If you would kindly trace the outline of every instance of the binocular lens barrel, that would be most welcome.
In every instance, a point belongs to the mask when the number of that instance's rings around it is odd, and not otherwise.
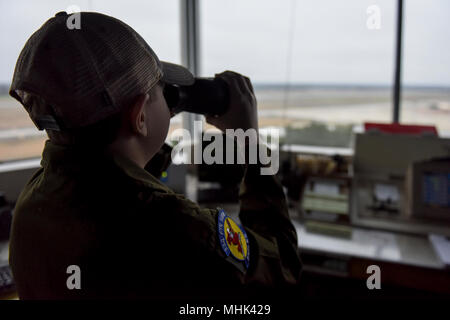
[[[229,104],[229,98],[228,85],[224,80],[217,78],[196,78],[194,84],[189,86],[181,86],[166,84],[164,90],[164,95],[167,103],[170,110],[176,113],[184,111],[206,115],[220,115],[226,112]]]

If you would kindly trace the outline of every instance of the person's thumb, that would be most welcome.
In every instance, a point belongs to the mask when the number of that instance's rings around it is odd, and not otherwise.
[[[214,120],[216,119],[215,117],[211,116],[205,116],[206,122],[210,124],[215,126],[216,124]]]

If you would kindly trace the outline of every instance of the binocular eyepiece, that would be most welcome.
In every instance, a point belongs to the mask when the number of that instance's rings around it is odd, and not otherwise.
[[[227,83],[223,80],[219,78],[196,78],[193,85],[185,86],[166,84],[164,88],[164,96],[171,112],[176,113],[184,111],[211,116],[212,115],[221,115],[227,111],[229,103],[229,91]]]

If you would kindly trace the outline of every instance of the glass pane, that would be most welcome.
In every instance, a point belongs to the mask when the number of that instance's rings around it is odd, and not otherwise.
[[[258,102],[260,127],[278,126],[285,129],[285,142],[314,145],[348,146],[353,126],[368,121],[389,122],[392,116],[391,90],[393,75],[396,1],[375,1],[353,0],[340,1],[326,0],[280,0],[276,1],[268,0],[231,1],[209,0],[201,2],[201,68],[203,76],[211,76],[225,70],[233,70],[249,76],[254,84]],[[368,14],[367,10],[373,4],[379,9],[380,29],[368,28],[368,20],[374,13]]]
[[[0,161],[40,156],[46,136],[44,132],[39,132],[29,118],[27,113],[19,103],[8,95],[9,88],[17,58],[27,39],[48,19],[58,12],[67,10],[75,2],[58,0],[32,1],[17,0],[19,1],[0,1],[0,10],[3,14],[0,24],[0,31],[2,59],[0,59]],[[113,16],[132,26],[149,44],[162,60],[180,63],[179,6],[179,0],[162,1],[152,0],[143,1],[129,0],[125,3],[102,0],[76,1],[77,6],[83,11],[95,11]],[[178,117],[171,120],[171,130],[181,125],[181,119]]]
[[[404,90],[402,96],[401,121],[405,123],[414,123],[432,125],[436,126],[440,135],[450,137],[450,46],[449,42],[450,36],[450,2],[445,0],[433,0],[427,1],[409,0],[405,2],[404,12],[405,16],[404,27],[403,74]]]

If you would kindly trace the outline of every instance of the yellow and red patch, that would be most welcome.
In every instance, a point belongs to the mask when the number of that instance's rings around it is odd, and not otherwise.
[[[246,268],[248,268],[249,262],[249,245],[247,236],[245,230],[237,224],[229,217],[225,214],[224,210],[220,209],[218,215],[218,231],[219,239],[221,246],[223,250],[228,257],[231,253],[231,257],[232,256],[239,261],[244,262]]]

